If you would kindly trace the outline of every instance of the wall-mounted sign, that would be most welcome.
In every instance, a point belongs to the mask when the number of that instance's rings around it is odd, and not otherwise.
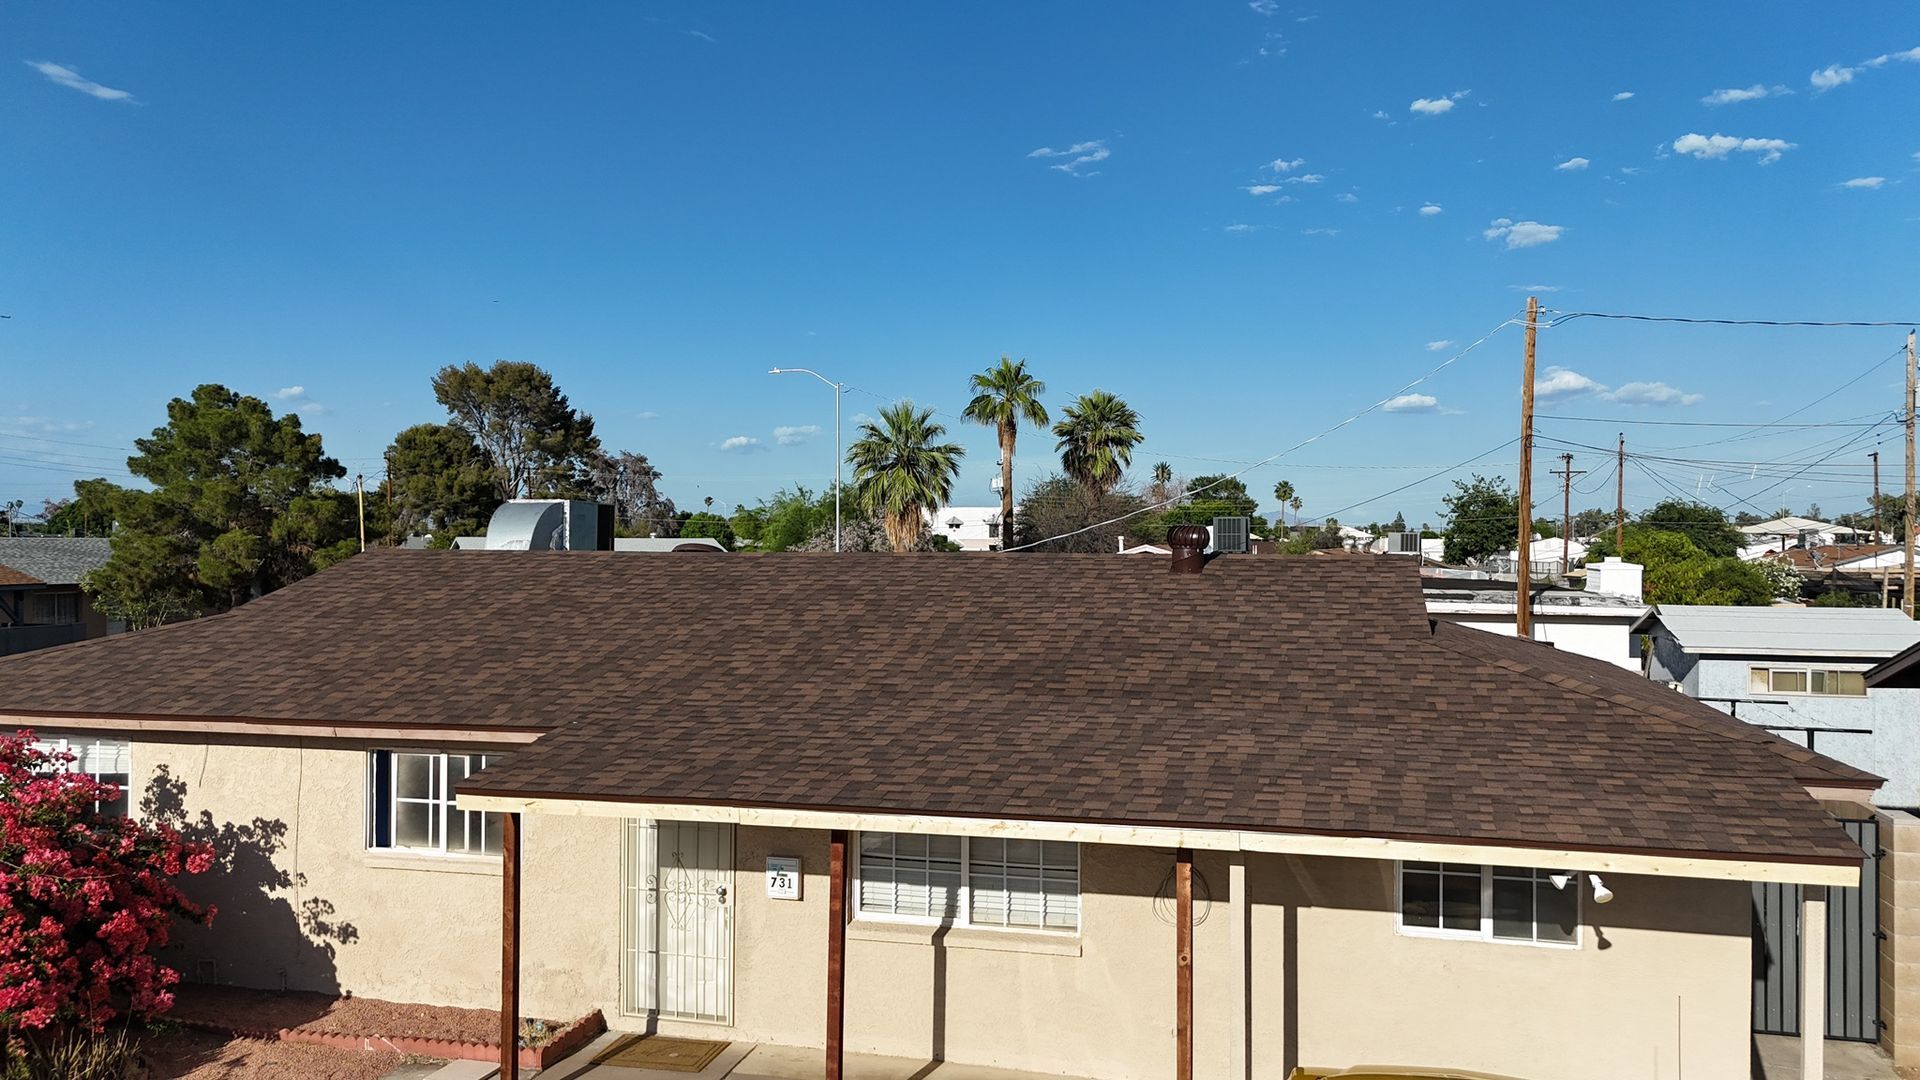
[[[770,899],[783,900],[801,900],[801,860],[797,857],[769,856],[766,861],[766,872],[767,894]]]

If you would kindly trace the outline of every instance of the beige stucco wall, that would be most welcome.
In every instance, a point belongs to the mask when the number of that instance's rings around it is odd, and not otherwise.
[[[1196,1004],[1198,1076],[1234,1078],[1242,1012],[1249,1018],[1252,1077],[1282,1076],[1292,1064],[1426,1063],[1569,1080],[1633,1077],[1733,1080],[1747,1069],[1750,911],[1745,884],[1611,876],[1616,902],[1587,906],[1578,950],[1404,937],[1396,933],[1391,862],[1248,855],[1250,1001],[1237,996],[1228,856],[1204,851],[1197,856]],[[175,955],[184,971],[243,985],[321,989],[435,1004],[490,1007],[497,1002],[500,886],[497,863],[398,858],[364,851],[365,746],[141,740],[134,741],[134,770],[145,778],[162,768],[189,810],[244,854],[212,896],[224,909],[213,930],[184,932]],[[1174,944],[1167,849],[1091,847],[1082,849],[1083,928],[1076,937],[854,922],[848,929],[847,1036],[849,1048],[1119,1080],[1170,1076],[1173,1062]],[[666,1021],[661,1030],[805,1046],[823,1043],[828,844],[824,832],[740,827],[736,832],[734,1024],[722,1026]],[[616,1027],[642,1027],[646,1018],[620,1015],[621,820],[534,816],[525,820],[524,1003],[527,1013],[559,1018],[599,1007]],[[762,875],[770,853],[803,859],[803,900],[769,900]]]

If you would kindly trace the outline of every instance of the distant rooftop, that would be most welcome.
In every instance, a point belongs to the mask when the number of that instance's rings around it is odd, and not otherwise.
[[[107,538],[74,537],[0,537],[0,567],[6,567],[49,585],[77,585],[85,574],[105,564],[111,555],[110,542]]]
[[[1920,642],[1920,622],[1909,618],[1897,609],[1711,606],[1701,605],[1658,605],[1633,626],[1632,633],[1649,633],[1656,625],[1663,626],[1687,652],[1704,655],[1828,656],[1884,659]]]

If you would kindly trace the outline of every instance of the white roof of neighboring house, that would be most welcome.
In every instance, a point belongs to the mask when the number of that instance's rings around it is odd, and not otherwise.
[[[707,546],[723,552],[727,549],[718,539],[709,537],[687,537],[673,538],[651,537],[615,537],[613,551],[649,552],[673,552],[684,546]]]
[[[1830,523],[1808,518],[1789,515],[1750,525],[1738,526],[1740,531],[1750,536],[1765,536],[1796,535],[1802,532],[1852,531],[1843,527]]]
[[[1563,550],[1563,541],[1559,538],[1532,539],[1529,546],[1529,561],[1557,560],[1561,557]],[[1588,550],[1586,544],[1575,538],[1565,541],[1565,550],[1569,559],[1579,560],[1584,558]]]
[[[1887,658],[1920,641],[1920,622],[1909,618],[1897,609],[1658,605],[1632,627],[1634,633],[1648,633],[1655,624],[1663,625],[1685,651],[1700,655],[1837,656],[1869,658]]]

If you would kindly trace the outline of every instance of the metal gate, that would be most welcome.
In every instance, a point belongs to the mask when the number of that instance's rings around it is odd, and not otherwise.
[[[625,1009],[628,1013],[730,1023],[732,1011],[732,934],[733,828],[730,824],[666,821],[628,821],[627,826],[627,879],[624,904]]]
[[[1826,1030],[1828,1039],[1877,1042],[1879,1037],[1879,918],[1878,867],[1881,856],[1876,820],[1844,820],[1840,822],[1869,857],[1863,865],[1862,882],[1858,888],[1828,888],[1827,915]],[[1752,1028],[1761,1034],[1799,1035],[1800,1023],[1800,903],[1802,895],[1800,886],[1756,883],[1752,886],[1754,914]]]

